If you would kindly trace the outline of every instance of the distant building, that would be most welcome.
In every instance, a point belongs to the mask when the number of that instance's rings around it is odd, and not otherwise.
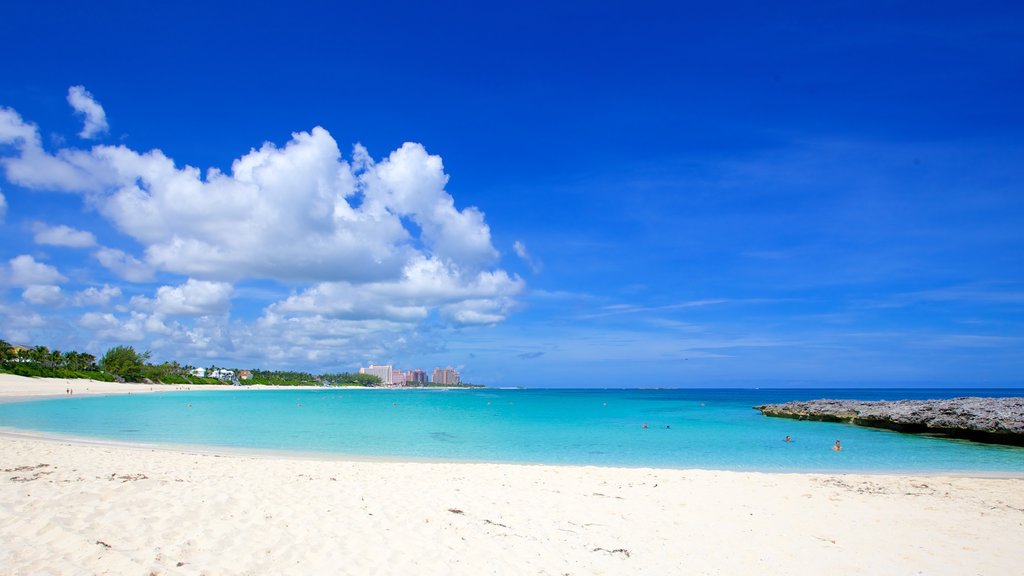
[[[433,372],[432,382],[435,384],[448,386],[460,384],[460,377],[458,372],[454,368],[448,367],[446,368],[435,368]]]
[[[199,367],[191,370],[190,373],[191,375],[202,378],[206,377],[206,368]]]
[[[406,381],[414,383],[428,383],[427,373],[423,370],[419,369],[416,369],[406,372]]]
[[[18,345],[13,345],[10,349],[11,353],[13,356],[13,361],[21,363],[27,362],[31,361],[27,353],[31,350],[29,347]]]
[[[234,371],[226,369],[217,369],[210,371],[209,376],[223,381],[230,381],[235,379],[235,375]]]
[[[251,380],[253,376],[251,370],[240,370],[238,373],[238,380]]]
[[[405,386],[407,379],[407,374],[402,372],[401,370],[396,369],[392,371],[392,384],[396,386]]]
[[[393,382],[392,378],[393,376],[393,365],[371,365],[366,368],[360,368],[360,374],[367,374],[377,376],[384,385],[391,385]]]

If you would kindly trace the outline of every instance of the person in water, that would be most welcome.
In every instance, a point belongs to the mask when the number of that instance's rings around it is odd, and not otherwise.
[[[785,439],[783,440],[787,443],[790,443],[792,440],[790,435],[786,435]]]
[[[842,451],[842,449],[843,449],[841,445],[840,440],[837,439],[832,449],[835,451]]]

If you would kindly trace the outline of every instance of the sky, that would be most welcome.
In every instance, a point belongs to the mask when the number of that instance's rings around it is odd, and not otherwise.
[[[0,336],[12,344],[101,353],[118,344],[189,365],[338,372],[382,362],[403,369],[455,366],[465,381],[496,386],[1024,386],[1024,56],[1024,5],[1016,2],[464,2],[39,2],[6,5],[0,31],[6,47],[0,77]]]

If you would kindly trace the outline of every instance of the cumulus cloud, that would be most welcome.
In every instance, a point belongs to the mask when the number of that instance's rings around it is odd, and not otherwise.
[[[77,85],[69,88],[67,100],[77,114],[83,117],[84,121],[83,129],[78,135],[83,138],[90,139],[107,132],[109,128],[103,108],[83,86]]]
[[[113,170],[89,151],[73,149],[62,149],[51,155],[43,149],[37,127],[33,124],[25,122],[17,112],[9,108],[0,107],[0,144],[10,144],[18,151],[17,155],[0,158],[0,163],[10,181],[31,188],[57,191],[98,193],[117,184],[117,178]]]
[[[30,255],[20,255],[9,260],[4,274],[8,283],[13,285],[26,287],[34,285],[45,285],[63,282],[67,280],[55,267],[37,261]]]
[[[369,167],[361,176],[367,204],[375,209],[379,207],[412,219],[422,230],[421,239],[432,255],[447,259],[469,268],[480,268],[490,264],[499,256],[491,244],[489,227],[484,221],[484,214],[474,207],[460,211],[455,208],[453,198],[444,190],[448,180],[440,157],[428,154],[422,145],[408,142],[380,163]]]
[[[367,282],[398,278],[407,261],[423,253],[449,260],[470,271],[489,267],[498,259],[482,212],[472,206],[459,210],[445,187],[448,180],[440,157],[428,154],[421,144],[407,143],[377,164],[359,147],[355,167],[342,159],[336,142],[323,127],[295,134],[283,148],[269,142],[234,161],[229,175],[212,168],[204,175],[192,166],[179,167],[159,150],[140,153],[123,146],[97,146],[88,151],[63,149],[52,155],[40,148],[37,129],[9,111],[10,138],[18,137],[19,155],[2,159],[9,179],[27,187],[90,193],[90,198],[115,226],[145,247],[144,261],[153,267],[186,276],[228,280],[250,277],[291,280]]]
[[[37,129],[34,124],[24,122],[20,115],[13,109],[5,107],[0,107],[0,143],[7,144],[23,143],[39,145],[39,138]]]
[[[87,329],[98,338],[118,342],[140,342],[146,339],[148,335],[160,332],[162,326],[160,322],[143,313],[133,312],[126,316],[119,317],[111,313],[95,312],[85,312],[77,323]]]
[[[64,296],[59,286],[53,285],[30,285],[22,292],[22,297],[25,302],[35,305],[58,306],[64,302]]]
[[[75,294],[72,300],[72,305],[81,307],[90,306],[105,306],[109,304],[112,299],[119,298],[122,294],[121,288],[104,284],[102,288],[89,287]]]
[[[87,231],[76,230],[65,225],[51,226],[41,222],[35,222],[32,227],[35,233],[34,240],[37,244],[81,248],[87,248],[96,245],[96,240],[94,235]]]
[[[222,314],[228,311],[233,288],[230,283],[195,280],[190,278],[181,286],[162,286],[158,288],[154,299],[139,297],[133,298],[131,302],[134,307],[162,315],[200,316],[212,314]]]
[[[45,149],[36,126],[23,120],[14,110],[0,108],[0,143],[11,144],[0,152],[0,167],[9,181],[31,189],[77,193],[132,241],[117,248],[98,246],[92,234],[67,227],[38,225],[37,243],[91,248],[96,261],[122,278],[135,282],[151,282],[158,272],[188,278],[184,285],[160,287],[151,297],[135,297],[131,316],[84,315],[79,323],[114,332],[113,321],[133,333],[174,331],[193,340],[173,340],[177,346],[197,342],[226,347],[239,345],[233,335],[281,333],[300,339],[300,326],[323,344],[317,350],[336,350],[357,341],[367,346],[395,330],[406,335],[420,323],[435,321],[457,325],[490,324],[507,319],[524,287],[522,279],[501,269],[484,212],[474,206],[459,206],[451,194],[442,159],[416,143],[407,143],[376,161],[363,146],[355,145],[350,162],[344,159],[335,139],[322,126],[294,133],[284,144],[264,143],[237,158],[226,171],[179,164],[159,150],[139,151],[123,146],[98,145],[88,149],[62,148],[52,151]],[[210,318],[221,317],[228,321],[234,282],[266,279],[297,287],[292,295],[268,306],[256,323],[212,324]],[[66,298],[73,306],[106,305],[115,295],[82,292]],[[89,121],[92,98],[81,88],[82,102],[75,107]]]
[[[119,249],[102,247],[93,254],[102,265],[123,279],[133,282],[147,282],[153,279],[154,272],[151,267]]]
[[[505,271],[482,271],[468,277],[454,265],[438,258],[419,257],[406,266],[400,279],[393,281],[370,283],[358,287],[346,282],[321,283],[272,306],[274,312],[324,315],[329,317],[351,319],[382,318],[398,322],[407,322],[425,319],[431,309],[439,309],[442,316],[459,324],[495,323],[504,319],[513,305],[513,299],[523,288],[522,279],[510,277]]]

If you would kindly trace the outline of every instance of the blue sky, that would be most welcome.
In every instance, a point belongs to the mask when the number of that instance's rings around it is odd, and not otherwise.
[[[1022,385],[1024,361],[1024,7],[1010,2],[715,3],[404,3],[38,3],[8,5],[0,27],[6,46],[0,91],[0,339],[101,354],[110,345],[127,344],[188,364],[340,371],[376,362],[407,368],[460,367],[466,380],[495,385],[643,386]]]

